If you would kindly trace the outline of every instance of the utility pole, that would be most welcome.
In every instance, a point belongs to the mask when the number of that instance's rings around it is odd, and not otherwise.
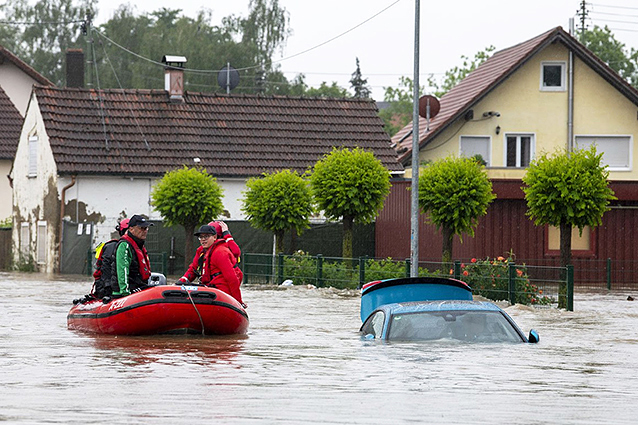
[[[586,6],[586,2],[585,0],[581,0],[580,7],[577,11],[577,14],[579,17],[581,29],[580,27],[580,35],[581,33],[580,42],[583,43],[584,41],[584,35],[586,28],[586,24],[585,22],[588,16],[588,11]]]
[[[92,17],[89,13],[85,19],[82,25],[82,32],[85,37],[86,43],[86,62],[87,66],[85,67],[86,85],[89,89],[93,86],[91,77],[93,62],[93,44],[91,24],[92,24]]]
[[[413,112],[412,141],[412,159],[411,166],[412,170],[411,191],[411,262],[410,277],[418,277],[419,243],[419,222],[418,187],[420,154],[419,149],[419,141],[420,137],[419,130],[419,55],[420,49],[419,45],[420,33],[420,0],[415,0],[415,28],[414,51]]]

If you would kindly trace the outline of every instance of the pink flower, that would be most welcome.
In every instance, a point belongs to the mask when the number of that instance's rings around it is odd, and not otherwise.
[[[464,276],[468,276],[469,274],[467,270],[464,270],[463,273]]]
[[[476,263],[477,261],[477,259],[476,258],[472,258],[471,261],[471,263]]]
[[[500,256],[496,258],[498,259],[496,260],[500,261],[504,261],[505,260],[504,257]]]
[[[518,276],[521,277],[523,275],[523,271],[519,269],[516,270]]]

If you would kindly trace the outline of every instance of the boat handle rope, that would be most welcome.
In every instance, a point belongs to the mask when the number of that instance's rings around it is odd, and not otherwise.
[[[201,315],[196,306],[192,297],[191,296],[190,291],[186,290],[184,291],[187,293],[188,297],[192,304],[199,318],[202,328],[202,334],[204,337],[205,333],[205,329],[203,320]]]

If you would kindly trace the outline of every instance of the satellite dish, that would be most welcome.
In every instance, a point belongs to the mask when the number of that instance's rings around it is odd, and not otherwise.
[[[428,104],[429,106],[429,118],[431,119],[435,117],[439,113],[440,109],[440,105],[439,100],[435,97],[431,95],[423,95],[419,100],[419,116],[424,118],[428,118]]]
[[[238,85],[240,79],[238,71],[230,65],[227,65],[218,72],[217,79],[219,85],[222,89],[226,89],[227,94]]]

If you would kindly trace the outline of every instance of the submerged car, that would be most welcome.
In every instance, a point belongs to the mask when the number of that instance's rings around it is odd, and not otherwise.
[[[481,343],[504,342],[539,342],[539,336],[535,330],[531,330],[527,338],[509,315],[496,305],[490,302],[474,301],[470,287],[462,281],[444,278],[420,278],[379,280],[363,286],[362,292],[361,315],[363,324],[360,330],[364,339],[378,339],[388,341],[421,341],[450,340]]]

